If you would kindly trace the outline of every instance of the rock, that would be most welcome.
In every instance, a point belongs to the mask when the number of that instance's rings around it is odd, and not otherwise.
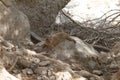
[[[97,20],[92,21],[92,20],[100,17],[105,14],[107,12],[114,9],[119,9],[119,1],[117,0],[112,1],[114,0],[94,0],[96,1],[92,0],[87,0],[84,2],[84,0],[71,0],[66,6],[66,7],[62,9],[72,20],[77,22],[77,24],[82,25],[81,22],[82,24],[85,20],[87,22],[85,23],[86,25],[85,27],[89,28],[88,27],[96,29],[97,26],[97,28],[99,27],[98,24],[100,25],[102,23],[99,23],[95,25],[94,26],[90,25],[90,22],[87,20],[91,20],[91,24],[92,23],[94,24],[95,21],[99,21]],[[65,23],[69,23],[71,21],[67,18],[65,17],[67,16],[63,16],[65,15],[61,12],[57,17],[58,17],[56,21],[60,23],[59,24]],[[108,17],[110,15],[112,15],[112,13],[109,13],[105,15],[107,16],[106,17]],[[108,24],[104,25],[108,27],[109,25],[110,24],[106,25]],[[100,14],[95,14],[98,13]],[[117,21],[112,21],[115,22]],[[81,3],[82,1],[83,3]],[[69,15],[68,13],[69,11]],[[79,35],[81,35],[80,33]],[[92,35],[91,37],[93,37]],[[96,11],[93,11],[94,10]],[[109,19],[108,20],[109,22]],[[84,27],[84,24],[83,25]]]
[[[16,74],[19,73],[19,70],[16,69],[14,70],[11,71]]]
[[[90,77],[90,80],[96,80],[95,77]]]
[[[40,62],[40,59],[38,58],[33,58],[33,62],[37,64],[41,63]]]
[[[52,80],[56,80],[56,77],[54,76],[50,76],[50,78],[48,79]]]
[[[48,74],[46,75],[51,76],[52,75],[52,71],[50,70],[48,70]]]
[[[42,77],[37,77],[37,80],[49,80],[49,78],[45,76],[40,76]]]
[[[51,63],[50,61],[42,61],[38,64],[41,66],[45,66]]]
[[[76,41],[75,48],[76,48],[76,52],[77,52],[79,56],[83,57],[87,57],[98,56],[100,54],[89,44],[84,42],[80,39],[77,37],[72,36],[70,37]]]
[[[27,56],[31,55],[35,55],[38,54],[34,51],[27,49],[23,49],[24,55],[29,55]]]
[[[15,47],[13,44],[8,41],[4,40],[4,39],[1,35],[0,38],[0,44],[6,48],[7,48],[11,49]]]
[[[32,69],[33,69],[38,65],[35,63],[33,63],[28,66]]]
[[[89,80],[87,78],[81,77],[79,78],[72,79],[75,80]]]
[[[0,0],[6,7],[9,7],[13,5],[12,2],[12,0]]]
[[[72,75],[68,72],[58,72],[54,75],[56,75],[56,80],[72,80]]]
[[[42,36],[44,36],[42,35],[52,31],[49,30],[52,29],[52,30],[54,29],[50,28],[50,25],[54,23],[56,17],[59,11],[60,10],[71,0],[53,0],[55,1],[47,0],[33,0],[31,1],[27,0],[21,1],[23,0],[15,0],[16,4],[16,7],[20,9],[22,11],[27,15],[30,21],[31,26],[31,30],[36,33]]]
[[[109,67],[112,73],[114,73],[118,71],[119,67],[119,65],[114,64],[110,64],[112,65],[109,65]]]
[[[31,69],[27,68],[22,70],[23,74],[29,74],[29,75],[33,74],[33,71]]]
[[[93,75],[89,72],[84,70],[82,70],[75,73],[80,74],[78,75],[82,76],[86,78],[89,78]]]
[[[17,78],[9,73],[6,69],[1,67],[1,64],[0,67],[0,79],[3,80],[21,80]]]
[[[93,74],[95,74],[99,76],[100,76],[104,73],[102,71],[98,70],[93,70]]]
[[[18,44],[18,42],[27,41],[29,40],[30,34],[30,26],[27,16],[13,6],[12,2],[11,1],[10,5],[9,2],[10,1],[12,0],[7,1],[8,0],[3,0],[5,1],[0,1],[0,34],[4,39],[12,41],[14,44]],[[5,5],[6,4],[9,4],[9,6],[9,7]]]
[[[88,63],[89,67],[93,69],[95,68],[97,64],[96,63],[95,61],[91,60],[89,60]]]
[[[47,75],[47,72],[48,68],[46,67],[39,67],[37,68],[33,71],[37,74],[43,75]]]
[[[74,54],[75,56],[74,52],[75,48],[75,45],[73,41],[64,40],[66,41],[64,41],[59,44],[52,50],[55,50],[50,53],[54,53],[52,55],[52,57],[62,60],[70,59],[73,55]]]

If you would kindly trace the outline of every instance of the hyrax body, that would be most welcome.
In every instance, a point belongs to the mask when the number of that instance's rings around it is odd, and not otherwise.
[[[60,43],[65,41],[66,40],[73,41],[74,42],[76,41],[72,39],[67,33],[63,32],[59,32],[57,33],[52,35],[46,36],[45,45],[45,46],[50,47],[51,47],[51,48],[56,46]]]

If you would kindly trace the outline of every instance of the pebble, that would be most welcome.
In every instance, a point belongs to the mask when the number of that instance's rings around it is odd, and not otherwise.
[[[119,67],[119,66],[115,64],[111,64],[110,67],[112,69],[118,69]]]
[[[68,72],[58,72],[54,75],[56,75],[56,80],[72,80],[72,75]]]
[[[49,76],[53,75],[52,74],[51,70],[48,70],[48,74],[47,72],[48,76]]]
[[[37,77],[37,80],[49,80],[49,78],[45,76],[41,76]]]
[[[33,62],[37,64],[40,63],[40,59],[36,58],[35,59],[34,57]]]
[[[51,63],[50,61],[43,61],[38,64],[41,66],[45,66]]]
[[[19,70],[16,69],[14,70],[11,71],[16,74],[19,73]]]
[[[72,80],[88,80],[88,79],[81,76],[80,78],[75,78]]]
[[[29,75],[33,74],[33,71],[31,69],[27,68],[22,70],[23,74],[29,74]]]
[[[93,77],[89,77],[91,78],[88,80],[97,80]]]
[[[39,67],[37,68],[36,68],[34,72],[37,74],[43,75],[47,75],[47,72],[48,68],[46,67]]]
[[[54,76],[50,76],[50,80],[56,80],[56,77]]]
[[[102,71],[98,70],[93,70],[93,74],[95,74],[99,76],[100,76],[104,73]]]

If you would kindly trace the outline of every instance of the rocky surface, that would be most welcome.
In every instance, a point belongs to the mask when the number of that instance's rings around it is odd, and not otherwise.
[[[17,9],[15,8],[17,7],[14,7],[11,1],[12,0],[6,1],[8,0],[4,0],[0,1],[0,35],[6,39],[6,40],[10,40],[11,41],[15,44],[17,44],[19,42],[26,41],[24,40],[29,40],[30,32],[30,26],[27,16]]]
[[[38,29],[39,24],[44,25],[42,28],[44,29],[50,25],[54,20],[57,13],[69,0],[66,0],[67,1],[65,3],[60,6],[59,3],[55,5],[50,6],[46,5],[49,4],[49,1],[43,2],[45,1],[39,0],[24,0],[26,1],[19,0],[15,0],[17,5],[17,8],[15,8],[11,2],[13,0],[0,0],[0,53],[0,79],[3,80],[118,80],[120,79],[119,74],[120,76],[120,59],[119,52],[120,52],[119,48],[120,44],[119,44],[109,51],[111,52],[104,52],[99,50],[99,52],[94,49],[93,46],[74,36],[69,36],[70,39],[75,40],[73,41],[69,40],[65,38],[64,40],[60,41],[57,45],[53,46],[45,46],[45,44],[46,40],[39,38],[41,42],[40,41],[37,45],[29,41],[24,41],[27,39],[29,40],[29,36],[30,32],[29,27],[29,22],[27,18],[23,13],[18,10],[17,9],[18,8],[28,15],[28,17],[30,20],[30,24],[36,27],[35,31],[38,32],[37,30],[41,29],[41,27]],[[52,15],[54,14],[48,15],[52,11],[51,9],[53,8],[59,8],[55,11],[54,16]],[[52,18],[52,20],[49,20],[46,25],[46,18],[48,21],[48,18]],[[64,0],[60,0],[60,4],[64,2],[65,0]],[[88,34],[82,33],[79,34],[83,34],[87,35],[90,34],[88,30]],[[86,29],[82,29],[83,31],[87,31],[87,27]],[[43,20],[42,24],[38,21]],[[45,29],[44,33],[49,30]],[[40,15],[38,12],[40,7]],[[50,4],[54,4],[54,2],[50,3]],[[33,5],[34,2],[37,5]],[[54,6],[59,5],[58,7]],[[49,11],[46,8],[50,9]],[[54,41],[58,41],[60,40],[56,40]],[[23,44],[19,43],[23,42]],[[79,27],[78,32],[80,28]],[[35,6],[34,8],[32,7]],[[47,19],[46,17],[47,14]],[[87,36],[82,36],[85,37]]]
[[[32,31],[41,36],[46,33],[46,34],[51,32],[49,32],[50,30],[50,26],[53,24],[58,13],[64,6],[65,8],[65,5],[71,0],[53,0],[55,1],[49,0],[29,0],[31,1],[27,0],[15,0],[16,4],[14,5],[25,14],[28,16],[30,22],[31,28]],[[51,28],[52,30],[52,27]]]
[[[8,46],[1,44],[1,50],[0,55],[3,66],[1,63],[0,67],[1,65],[7,73],[11,73],[10,75],[11,80],[13,80],[15,79],[12,79],[12,75],[16,76],[15,80],[55,80],[110,80],[110,79],[112,80],[116,79],[119,80],[119,71],[118,73],[119,67],[119,61],[118,59],[116,64],[112,58],[112,61],[108,63],[107,61],[102,62],[100,53],[99,53],[89,44],[87,44],[83,42],[81,42],[82,40],[76,37],[75,37],[76,43],[74,43],[71,41],[66,40],[62,42],[55,47],[50,51],[45,50],[44,52],[35,52],[34,49],[37,46],[32,46],[33,50],[31,48],[31,50],[24,47],[22,48],[14,47],[14,45],[13,45],[12,49],[10,46]],[[79,52],[77,51],[78,47],[75,46],[80,45],[79,50],[81,47],[81,51]],[[1,40],[1,43],[6,40]],[[11,44],[10,42],[6,41],[7,43]],[[41,48],[43,46],[39,46],[41,50]],[[5,72],[1,72],[2,75]],[[94,54],[94,55],[90,53],[93,52]],[[85,55],[89,55],[87,56],[83,56]],[[105,57],[106,58],[110,56]],[[13,47],[15,48],[14,50]],[[1,69],[0,71],[2,71]],[[112,75],[112,79],[111,78]],[[3,78],[2,80],[4,80]],[[76,39],[77,38],[77,41]],[[82,43],[79,43],[80,42]],[[83,54],[84,52],[84,55]]]

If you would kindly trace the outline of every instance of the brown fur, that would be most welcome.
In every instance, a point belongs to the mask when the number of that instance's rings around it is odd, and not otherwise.
[[[70,37],[67,33],[63,32],[59,32],[57,33],[52,35],[46,36],[45,46],[46,45],[48,47],[54,47],[58,45],[60,43],[66,40],[74,41],[75,42],[71,37],[70,39]]]

